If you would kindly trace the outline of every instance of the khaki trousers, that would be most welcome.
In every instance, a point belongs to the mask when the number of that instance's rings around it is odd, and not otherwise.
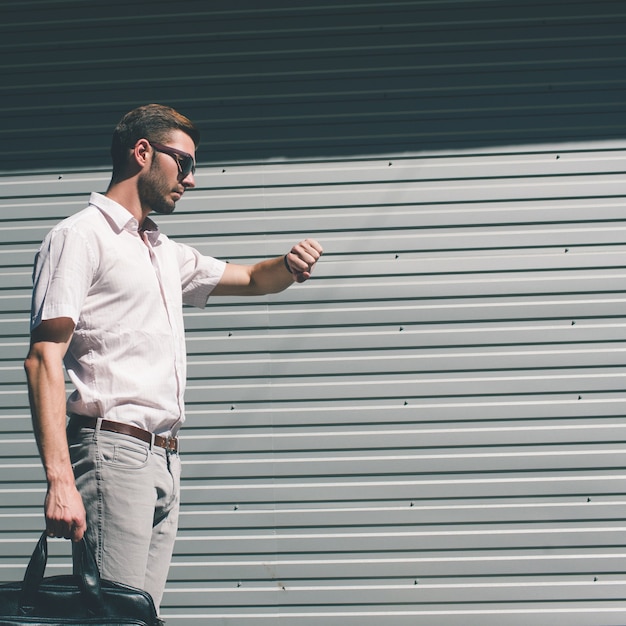
[[[180,502],[180,460],[178,455],[126,435],[91,429],[69,426],[68,431],[70,453],[77,487],[82,496],[87,514],[87,539],[95,551],[95,556],[102,578],[140,588],[150,593],[158,610],[166,583],[178,526]]]

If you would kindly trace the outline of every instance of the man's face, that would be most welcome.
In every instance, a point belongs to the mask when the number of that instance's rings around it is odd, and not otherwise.
[[[162,214],[169,214],[174,211],[176,203],[182,196],[186,189],[195,187],[195,180],[192,171],[187,174],[181,173],[180,157],[152,148],[152,159],[149,169],[138,178],[138,190],[142,209]],[[168,140],[163,144],[162,149],[172,148],[195,157],[195,147],[192,139],[184,132],[177,130],[172,132]]]

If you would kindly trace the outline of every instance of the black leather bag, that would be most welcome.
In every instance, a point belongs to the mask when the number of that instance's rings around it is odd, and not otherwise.
[[[84,540],[77,544],[76,573],[72,575],[65,575],[43,578],[48,554],[46,533],[43,533],[33,553],[22,582],[0,584],[0,626],[112,626],[158,626],[157,615],[152,598],[147,592],[125,585],[101,579],[95,560]]]

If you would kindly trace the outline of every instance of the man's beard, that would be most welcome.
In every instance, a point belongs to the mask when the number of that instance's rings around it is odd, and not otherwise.
[[[153,211],[160,214],[171,214],[175,209],[175,202],[169,197],[172,190],[165,184],[164,179],[156,165],[156,161],[153,161],[147,174],[139,178],[137,183],[140,202],[142,207],[148,207]]]

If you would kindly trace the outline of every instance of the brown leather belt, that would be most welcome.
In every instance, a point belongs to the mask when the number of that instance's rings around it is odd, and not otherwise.
[[[164,437],[132,425],[103,419],[100,425],[100,429],[104,431],[127,435],[140,440],[146,443],[157,446],[171,452],[178,452],[178,438],[172,437]],[[73,414],[69,416],[71,421],[82,427],[95,429],[98,422],[98,418]]]

